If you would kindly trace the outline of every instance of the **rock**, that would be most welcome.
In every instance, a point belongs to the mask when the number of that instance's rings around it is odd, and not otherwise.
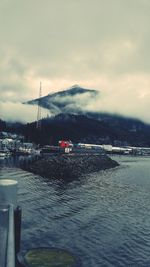
[[[100,155],[102,154],[97,155],[91,154],[82,155],[78,154],[60,154],[58,155],[52,155],[48,157],[37,160],[37,161],[25,166],[24,169],[26,170],[42,176],[45,177],[53,179],[64,179],[68,180],[80,177],[82,175],[98,171],[115,167],[119,165],[116,161],[113,160],[106,155]]]

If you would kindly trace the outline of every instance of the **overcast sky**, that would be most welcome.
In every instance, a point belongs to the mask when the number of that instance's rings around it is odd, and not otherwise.
[[[1,107],[6,103],[22,101],[38,97],[40,80],[42,81],[43,95],[69,87],[75,84],[79,84],[84,87],[93,88],[100,90],[102,98],[98,108],[102,110],[138,117],[150,123],[149,109],[150,103],[150,32],[150,0],[0,0],[0,85]],[[1,117],[4,117],[4,112],[11,113],[12,105],[7,104],[7,108],[0,108]]]

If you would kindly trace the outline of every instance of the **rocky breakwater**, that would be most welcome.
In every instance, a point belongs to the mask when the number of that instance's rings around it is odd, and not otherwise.
[[[76,154],[60,154],[58,155],[50,155],[52,156],[42,158],[36,161],[31,163],[25,167],[23,168],[26,170],[35,174],[36,174],[52,179],[64,179],[68,180],[75,178],[77,178],[85,174],[86,174],[115,167],[119,165],[118,163],[110,158],[106,155],[100,155],[102,154],[97,155],[91,154],[82,155]]]

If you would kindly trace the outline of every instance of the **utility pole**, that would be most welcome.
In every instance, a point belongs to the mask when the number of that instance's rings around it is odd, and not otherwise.
[[[36,128],[39,130],[41,130],[41,112],[40,99],[42,95],[42,83],[40,82],[39,96],[38,103],[37,119]]]

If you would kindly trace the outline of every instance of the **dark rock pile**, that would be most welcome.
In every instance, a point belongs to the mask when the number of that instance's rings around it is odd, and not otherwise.
[[[106,155],[96,155],[90,154],[82,155],[76,154],[78,155],[73,155],[69,154],[69,155],[64,154],[62,155],[52,155],[48,157],[37,160],[37,161],[30,164],[25,167],[26,170],[31,172],[42,176],[45,177],[53,179],[71,179],[79,177],[84,174],[86,174],[94,172],[115,167],[119,165],[118,163],[110,158]]]

